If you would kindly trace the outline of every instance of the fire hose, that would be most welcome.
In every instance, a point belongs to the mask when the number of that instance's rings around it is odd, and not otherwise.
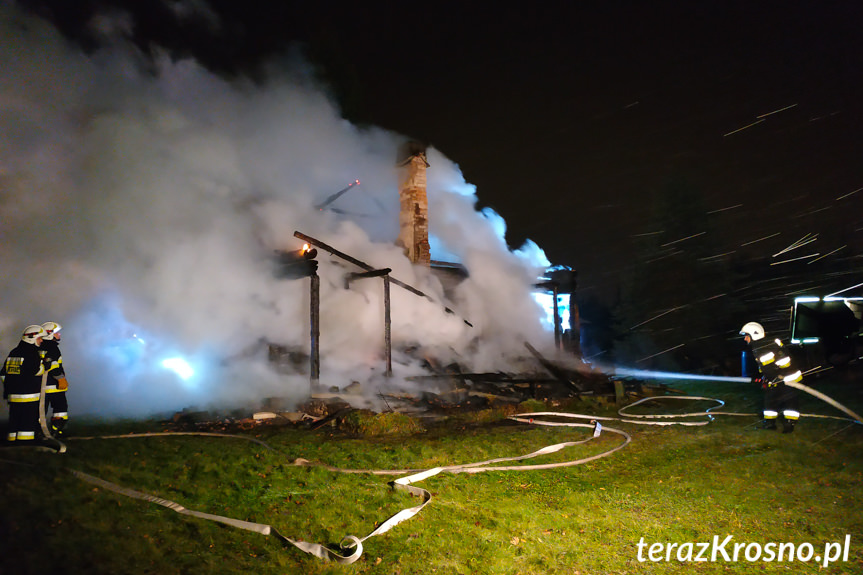
[[[421,504],[400,510],[363,538],[352,535],[345,536],[340,543],[338,552],[323,545],[289,538],[281,534],[272,526],[187,509],[178,503],[124,487],[76,470],[69,470],[79,479],[122,495],[161,505],[181,514],[218,522],[237,528],[268,535],[272,534],[303,551],[324,560],[333,560],[341,564],[350,564],[359,559],[363,552],[363,542],[372,537],[382,534],[417,514],[432,501],[431,492],[413,485],[441,473],[478,473],[492,471],[519,471],[540,470],[580,465],[609,456],[631,442],[631,436],[623,430],[603,426],[600,421],[615,421],[643,425],[670,425],[701,426],[709,424],[714,415],[753,416],[758,414],[711,411],[724,405],[723,401],[714,398],[686,396],[664,396],[645,398],[620,409],[617,414],[622,417],[608,417],[560,412],[533,412],[509,417],[513,421],[537,425],[593,428],[593,434],[587,439],[550,445],[528,454],[423,470],[413,469],[399,469],[383,470],[339,468],[298,458],[291,463],[296,466],[313,466],[340,473],[356,473],[380,475],[406,475],[389,483],[395,489],[401,489],[422,499]],[[600,436],[603,430],[620,435],[624,442],[602,453],[580,459],[548,464],[495,466],[491,464],[525,460],[559,451],[565,448],[586,443]],[[702,411],[678,414],[631,414],[627,410],[646,402],[666,399],[716,402],[715,406]],[[197,435],[242,438],[272,449],[267,443],[247,436],[200,432],[167,432],[104,436],[99,438],[125,438],[173,435]],[[853,417],[853,423],[861,424],[861,418],[849,409],[828,397],[804,385],[790,384],[825,401]],[[550,417],[587,420],[591,423],[543,420]],[[700,417],[708,416],[704,421],[673,421],[678,418]],[[812,414],[802,414],[808,417],[847,419],[841,417]],[[99,439],[94,437],[72,439]]]
[[[41,377],[41,383],[39,403],[39,422],[43,435],[42,441],[46,444],[56,444],[56,447],[50,447],[47,445],[42,445],[38,446],[40,449],[52,451],[59,453],[65,453],[67,446],[52,436],[47,424],[46,417],[45,403],[46,399],[46,391],[48,372],[44,372]]]
[[[218,522],[234,527],[267,535],[273,534],[301,550],[324,560],[333,560],[341,564],[353,564],[362,554],[364,540],[384,533],[420,512],[432,499],[430,492],[412,485],[440,473],[477,473],[489,471],[521,471],[546,469],[579,465],[608,456],[626,446],[631,440],[630,435],[623,431],[602,426],[595,417],[572,414],[562,414],[568,416],[594,420],[592,424],[578,423],[555,424],[593,429],[592,436],[584,440],[554,444],[525,455],[499,458],[465,464],[433,468],[419,471],[400,469],[387,470],[347,469],[312,463],[302,458],[293,461],[294,466],[317,466],[334,472],[385,475],[395,475],[412,474],[390,482],[391,486],[422,498],[421,504],[400,511],[388,519],[366,536],[361,538],[351,535],[344,537],[340,543],[340,551],[335,551],[323,545],[289,538],[281,534],[271,525],[249,522],[187,509],[178,503],[124,487],[76,470],[69,470],[79,479],[125,496],[161,505],[182,514]],[[487,466],[496,463],[524,460],[553,453],[569,447],[586,443],[601,435],[602,429],[624,437],[623,443],[599,454],[582,459],[550,464],[515,466]],[[168,432],[81,438],[76,439],[125,438],[175,435],[179,434]],[[200,432],[185,432],[180,435],[226,436],[248,439],[272,449],[267,443],[243,436]],[[543,424],[539,420],[531,423]]]
[[[851,416],[856,424],[863,424],[863,418],[848,408],[826,395],[799,382],[786,382],[785,385],[796,388],[824,401]],[[834,417],[832,416],[824,416],[816,415],[813,417]],[[804,414],[811,417],[811,414]]]

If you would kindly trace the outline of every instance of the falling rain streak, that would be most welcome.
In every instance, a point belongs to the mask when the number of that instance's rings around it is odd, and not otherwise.
[[[772,257],[776,257],[782,254],[793,250],[813,242],[817,240],[818,234],[815,234],[810,237],[811,234],[807,233],[804,237],[798,240],[782,250],[773,255]]]
[[[684,346],[686,344],[679,344],[679,345],[672,347],[662,351],[642,358],[636,361],[636,363],[640,363],[649,359],[662,355],[679,348]]]
[[[783,264],[801,260],[811,258],[820,255],[817,251],[816,253],[798,257],[787,260],[777,261],[770,264],[770,266]]]
[[[712,256],[707,257],[699,258],[699,261],[709,261],[727,256],[732,254],[736,252],[736,250],[732,250],[732,251],[719,254]]]
[[[774,237],[781,235],[781,232],[778,232],[771,235],[766,236],[758,239],[743,243],[740,247],[743,247],[757,243]]]
[[[757,121],[737,129],[727,133],[722,136],[726,137],[752,127],[765,121],[764,119],[759,119]]]
[[[645,263],[651,263],[665,259],[673,256],[678,255],[684,253],[680,250],[675,250],[670,253],[665,255],[650,259],[645,261]]]
[[[774,114],[793,108],[797,106],[798,104],[796,103],[791,105],[790,105],[774,111],[764,114],[757,116],[758,119],[762,119]]]
[[[672,308],[661,313],[645,321],[635,325],[629,329],[632,330],[643,325],[670,313],[686,307],[687,306],[677,306],[679,307]]]
[[[772,115],[795,107],[797,103],[781,108],[771,112],[756,116],[757,120],[752,123],[727,133],[722,136],[725,137],[739,132],[761,123],[764,122],[767,117]]]
[[[793,216],[791,217],[795,219],[804,217],[817,213],[830,209],[833,206],[826,206],[814,210]]]
[[[848,246],[846,245],[840,246],[842,247],[836,249],[810,261],[807,265],[831,255],[838,252]]]
[[[736,205],[718,209],[716,210],[708,211],[707,214],[713,214],[722,212],[738,208],[743,206],[743,204],[738,204]]]
[[[660,247],[665,247],[678,243],[703,235],[704,235],[708,232],[702,232],[695,234],[670,242],[661,245]]]
[[[850,196],[862,190],[863,190],[863,188],[859,188],[849,193],[836,198],[836,201],[841,200]]]

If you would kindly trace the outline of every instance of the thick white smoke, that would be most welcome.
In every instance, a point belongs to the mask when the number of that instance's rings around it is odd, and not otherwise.
[[[270,258],[274,250],[302,247],[293,234],[297,229],[375,267],[391,267],[393,276],[430,294],[435,303],[392,286],[392,326],[396,379],[421,372],[420,360],[456,361],[469,370],[507,370],[524,350],[523,341],[542,347],[550,338],[541,325],[542,312],[530,296],[531,286],[548,262],[534,243],[514,254],[506,248],[503,221],[491,211],[477,212],[475,188],[465,183],[458,166],[434,149],[429,150],[428,190],[434,259],[461,261],[471,275],[446,302],[441,284],[427,269],[413,267],[393,243],[398,231],[397,147],[407,138],[378,129],[360,129],[344,120],[323,91],[304,76],[300,65],[260,86],[225,82],[190,61],[159,60],[156,75],[141,73],[136,52],[120,45],[88,56],[66,42],[49,25],[0,6],[0,262],[0,336],[7,351],[15,345],[24,326],[51,320],[64,324],[62,346],[69,381],[72,414],[140,415],[195,406],[247,404],[268,396],[306,397],[309,388],[307,363],[300,363],[294,374],[275,369],[267,358],[267,342],[305,353],[309,349],[309,280],[276,280]],[[345,290],[343,274],[361,269],[319,250],[321,285],[321,383],[343,387],[353,381],[378,382],[383,371],[383,288],[380,279],[358,281]],[[162,359],[184,356],[197,371],[188,381],[161,366]],[[362,182],[325,211],[314,207],[357,178]]]

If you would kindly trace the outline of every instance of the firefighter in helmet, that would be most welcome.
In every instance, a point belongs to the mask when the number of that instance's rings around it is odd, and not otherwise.
[[[796,390],[786,384],[802,381],[802,373],[791,366],[791,358],[786,352],[784,344],[778,338],[772,341],[766,340],[763,326],[756,322],[748,322],[741,329],[739,333],[744,336],[744,342],[750,349],[759,373],[754,379],[764,389],[764,407],[763,411],[764,427],[768,429],[777,429],[777,420],[781,418],[784,433],[792,432],[800,416],[797,406],[797,397]]]
[[[53,436],[58,438],[62,436],[68,420],[68,404],[66,396],[68,385],[59,346],[62,326],[56,322],[47,322],[41,325],[46,332],[40,349],[44,352],[44,356],[51,362],[46,368],[48,372],[45,390],[45,414],[47,418],[49,408],[51,412],[50,430]]]
[[[24,331],[18,345],[9,353],[0,371],[0,377],[3,383],[3,396],[9,405],[9,418],[7,436],[7,441],[23,444],[31,444],[36,440],[39,427],[39,405],[43,375],[46,370],[39,349],[46,331],[39,325],[29,325]]]

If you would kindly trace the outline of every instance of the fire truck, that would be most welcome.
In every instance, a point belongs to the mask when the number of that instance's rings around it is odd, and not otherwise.
[[[791,343],[800,345],[806,352],[807,363],[843,367],[854,362],[860,362],[863,357],[863,303],[863,297],[808,296],[795,298],[791,316]]]

